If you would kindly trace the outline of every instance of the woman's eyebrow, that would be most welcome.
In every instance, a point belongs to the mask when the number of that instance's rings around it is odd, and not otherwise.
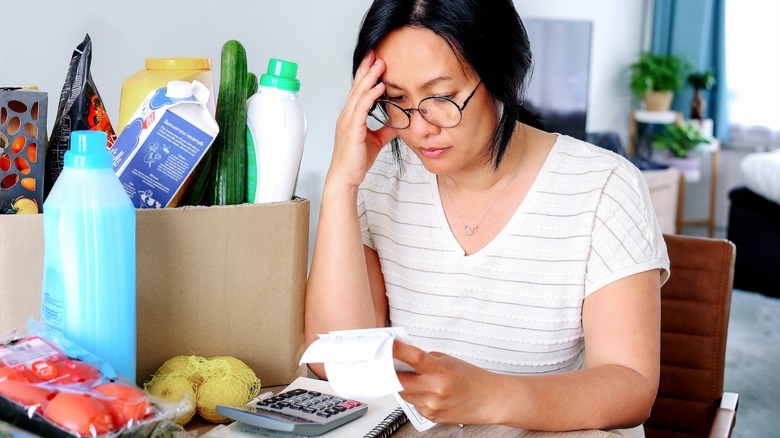
[[[424,89],[432,87],[442,82],[449,81],[453,79],[451,76],[442,75],[444,76],[439,76],[425,82],[420,88]]]
[[[452,76],[442,75],[431,79],[423,83],[419,88],[422,89],[427,89],[432,87],[442,82],[453,80]],[[382,78],[382,82],[384,83],[387,88],[391,88],[397,90],[406,90],[402,86],[386,80],[387,79]]]

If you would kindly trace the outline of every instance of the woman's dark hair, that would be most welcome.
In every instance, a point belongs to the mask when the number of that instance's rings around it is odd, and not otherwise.
[[[522,104],[526,88],[532,72],[533,60],[527,33],[511,0],[375,0],[365,15],[353,55],[353,78],[362,59],[391,32],[402,27],[426,28],[445,40],[462,63],[469,65],[475,71],[490,94],[501,104],[502,113],[489,147],[489,156],[497,170],[514,131],[516,120],[541,129],[542,125],[537,115],[529,110]],[[399,145],[397,139],[392,143],[394,155],[400,157]]]

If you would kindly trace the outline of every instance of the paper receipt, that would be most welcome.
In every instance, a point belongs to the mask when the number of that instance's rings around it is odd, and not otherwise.
[[[404,329],[400,327],[383,328],[334,331],[327,334],[320,334],[318,339],[309,346],[301,358],[300,363],[323,363],[330,384],[336,393],[341,397],[358,400],[370,400],[391,394],[395,395],[414,427],[421,432],[437,424],[426,419],[416,412],[413,406],[405,402],[398,394],[403,388],[395,372],[415,372],[409,365],[394,359],[392,353],[394,338],[410,344],[411,340]]]

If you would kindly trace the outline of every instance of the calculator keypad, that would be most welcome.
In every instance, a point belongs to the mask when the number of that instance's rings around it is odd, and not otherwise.
[[[294,389],[271,397],[255,404],[255,407],[273,412],[277,412],[315,422],[322,422],[333,417],[339,417],[358,407],[365,406],[361,402],[345,399],[334,395],[321,393],[316,391],[301,389]]]

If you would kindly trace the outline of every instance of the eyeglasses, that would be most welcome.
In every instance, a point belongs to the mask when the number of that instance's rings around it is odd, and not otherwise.
[[[451,128],[456,126],[462,121],[462,113],[481,84],[481,80],[460,107],[453,99],[442,96],[432,96],[422,99],[417,107],[405,109],[386,99],[378,99],[374,104],[370,112],[371,116],[384,125],[396,129],[407,129],[411,123],[411,111],[418,111],[422,118],[429,123],[442,128]]]

